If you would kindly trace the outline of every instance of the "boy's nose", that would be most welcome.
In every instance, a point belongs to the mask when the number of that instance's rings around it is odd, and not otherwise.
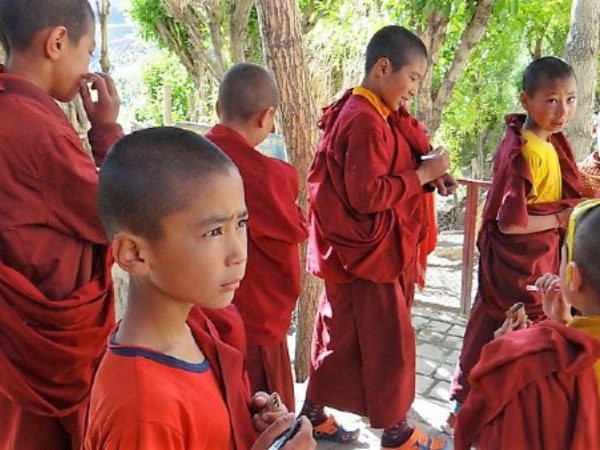
[[[238,265],[246,262],[247,258],[247,237],[244,235],[243,237],[241,236],[233,240],[228,257],[228,264],[234,265]]]

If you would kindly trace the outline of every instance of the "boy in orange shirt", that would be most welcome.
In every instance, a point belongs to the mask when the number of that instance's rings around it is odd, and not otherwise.
[[[0,450],[79,449],[82,442],[83,425],[93,374],[105,346],[107,336],[114,325],[113,297],[108,242],[97,213],[97,169],[108,149],[123,133],[117,122],[119,100],[113,81],[106,74],[88,74],[90,54],[94,51],[94,15],[88,0],[1,0],[0,5],[0,38],[6,54],[5,67],[0,66],[0,332]],[[88,135],[93,150],[93,160],[85,151],[77,134],[54,100],[69,102],[78,92],[82,94],[86,111],[92,125]],[[87,85],[89,81],[98,92],[97,101],[91,101]]]
[[[100,174],[99,201],[100,216],[113,247],[115,262],[130,275],[129,295],[123,318],[111,337],[108,350],[98,370],[91,396],[86,449],[231,449],[266,449],[279,434],[292,424],[293,417],[282,410],[267,413],[263,398],[251,401],[243,365],[244,351],[224,339],[202,311],[227,308],[244,275],[247,251],[246,227],[248,219],[241,176],[232,161],[213,144],[195,133],[174,128],[157,128],[140,131],[122,139],[106,158]],[[299,433],[284,449],[314,449],[309,421],[303,417]],[[252,421],[250,407],[264,406]],[[255,443],[257,432],[271,425]],[[228,336],[244,332],[240,329],[229,331]],[[237,337],[230,340],[235,343],[244,342]]]

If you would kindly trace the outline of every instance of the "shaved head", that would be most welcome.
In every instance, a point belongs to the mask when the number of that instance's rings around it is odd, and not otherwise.
[[[257,114],[269,108],[277,108],[279,101],[278,88],[270,72],[265,68],[259,65],[248,63],[241,63],[233,66],[224,75],[219,87],[218,102],[219,114],[222,120],[229,121],[248,121]]]
[[[94,21],[94,13],[88,0],[0,0],[0,30],[2,30],[0,41],[7,54],[13,51],[22,51],[28,49],[35,35],[42,30],[62,26],[68,30],[70,41],[77,45],[82,37],[89,30]]]
[[[600,240],[599,236],[600,232],[600,207],[595,207],[584,213],[582,217],[579,219],[575,233],[573,255],[574,253],[574,260],[584,275],[585,279],[600,299]]]
[[[405,28],[400,26],[393,25],[384,27],[375,33],[369,42],[366,50],[365,73],[368,74],[373,68],[379,59],[384,58],[388,58],[395,73],[405,66],[411,64],[418,58],[423,58],[427,60],[428,56],[426,47],[420,38],[415,34]]]
[[[231,160],[215,145],[199,134],[173,127],[158,127],[135,132],[121,139],[109,153],[102,164],[99,176],[99,192],[98,197],[99,213],[108,238],[112,241],[115,235],[120,232],[128,232],[144,237],[151,241],[158,241],[162,236],[161,223],[165,216],[187,207],[192,190],[200,184],[205,183],[210,176],[218,174],[225,174],[237,169]]]

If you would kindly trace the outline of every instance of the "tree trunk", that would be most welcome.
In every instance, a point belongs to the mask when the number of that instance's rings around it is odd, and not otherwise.
[[[443,17],[439,11],[434,10],[426,20],[425,29],[419,34],[424,41],[430,53],[430,67],[421,84],[418,102],[417,117],[424,122],[432,136],[433,136],[441,124],[443,110],[450,100],[453,89],[463,72],[474,48],[483,38],[491,16],[493,6],[497,0],[478,0],[473,14],[462,33],[459,43],[454,53],[450,67],[444,74],[438,88],[433,90],[433,65],[437,64],[442,44],[448,30],[448,18]]]
[[[110,12],[110,0],[96,0],[97,11],[98,11],[101,34],[101,47],[100,64],[102,72],[107,73],[110,71],[111,66],[108,53],[108,19]]]
[[[597,71],[600,21],[600,0],[574,0],[572,6],[570,31],[567,39],[565,51],[565,58],[573,67],[578,78],[577,113],[566,130],[577,160],[581,160],[588,155],[592,146],[592,137],[591,133],[593,121],[594,91]]]
[[[262,40],[267,63],[273,72],[280,91],[283,133],[291,161],[298,171],[300,183],[300,204],[304,209],[307,205],[306,179],[318,137],[316,126],[316,112],[312,101],[308,69],[302,38],[300,14],[296,0],[256,0]],[[297,379],[301,382],[309,376],[309,365],[310,347],[317,301],[321,287],[321,282],[303,270],[302,289],[298,309],[298,328],[295,365]],[[305,249],[303,245],[302,252],[302,259],[305,264]]]

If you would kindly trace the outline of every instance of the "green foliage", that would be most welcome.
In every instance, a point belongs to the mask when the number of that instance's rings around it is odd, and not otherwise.
[[[137,24],[143,38],[148,41],[155,41],[162,49],[174,50],[170,47],[170,43],[165,41],[164,37],[159,31],[159,26],[164,26],[173,31],[181,43],[189,43],[189,37],[184,26],[183,26],[167,14],[167,11],[161,0],[130,0],[130,15]]]
[[[144,96],[145,102],[137,108],[135,115],[137,120],[154,126],[163,124],[163,110],[164,86],[172,86],[172,117],[174,122],[188,120],[190,116],[190,98],[196,96],[196,89],[185,69],[174,55],[163,51],[153,57],[148,63],[142,74],[142,81],[144,85]]]

